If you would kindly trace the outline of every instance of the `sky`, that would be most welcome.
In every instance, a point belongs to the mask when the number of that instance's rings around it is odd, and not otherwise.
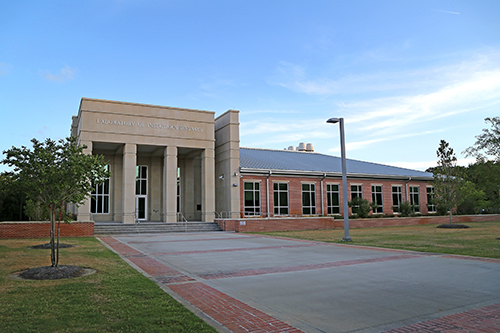
[[[0,152],[15,146],[30,146],[30,139],[60,139],[69,136],[72,115],[77,115],[81,97],[215,111],[217,116],[230,109],[240,110],[240,147],[283,149],[304,142],[313,144],[316,152],[340,156],[339,125],[325,123],[330,117],[344,117],[347,158],[423,170],[436,164],[436,151],[441,139],[449,142],[461,165],[472,163],[462,153],[488,125],[483,119],[500,115],[500,1],[403,0],[332,0],[326,1],[304,0],[158,1],[150,0],[26,1],[21,0],[0,2]],[[0,164],[0,171],[8,169]]]

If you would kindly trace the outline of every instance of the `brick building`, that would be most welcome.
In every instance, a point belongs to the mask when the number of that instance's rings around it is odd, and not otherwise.
[[[243,216],[257,216],[268,217],[288,215],[293,216],[318,216],[343,215],[343,200],[341,158],[313,152],[311,144],[310,149],[297,151],[292,147],[287,150],[274,150],[250,148],[240,148],[240,205]],[[374,213],[388,215],[399,214],[401,202],[409,201],[416,212],[424,215],[435,211],[435,206],[427,204],[433,192],[432,182],[432,174],[425,172],[355,160],[347,159],[348,200],[358,197],[377,203],[378,207]]]
[[[87,146],[87,154],[103,154],[113,176],[102,185],[98,186],[85,205],[73,208],[79,221],[91,221],[133,223],[139,221],[162,222],[193,221],[213,221],[218,218],[305,216],[334,216],[343,214],[342,208],[341,167],[340,158],[313,152],[312,145],[300,145],[297,150],[276,150],[239,148],[239,112],[231,109],[215,119],[214,112],[170,107],[82,98],[77,115],[73,117],[71,133]],[[400,204],[405,201],[411,202],[419,213],[426,214],[435,207],[427,207],[428,196],[432,194],[432,175],[424,172],[353,160],[347,160],[349,200],[358,196],[379,204],[375,214],[398,214]]]

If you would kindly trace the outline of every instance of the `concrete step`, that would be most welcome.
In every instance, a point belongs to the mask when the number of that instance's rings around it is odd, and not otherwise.
[[[160,233],[183,232],[198,232],[219,231],[223,231],[216,223],[210,222],[191,222],[183,223],[185,222],[173,223],[150,223],[146,222],[135,224],[111,223],[102,223],[96,222],[94,225],[94,235],[124,234],[147,233]]]

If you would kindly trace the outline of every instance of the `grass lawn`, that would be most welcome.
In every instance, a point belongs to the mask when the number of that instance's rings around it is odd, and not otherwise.
[[[7,279],[6,275],[31,268],[50,265],[50,250],[35,250],[27,247],[49,242],[46,240],[35,239],[25,240],[0,240],[0,332],[217,332],[213,328],[197,317],[165,292],[153,282],[131,267],[94,238],[66,238],[61,243],[76,245],[76,247],[60,249],[60,265],[75,265],[96,269],[98,273],[76,279],[32,281]]]
[[[440,229],[433,225],[402,226],[392,227],[381,227],[350,229],[349,233],[353,241],[346,244],[362,245],[387,248],[462,255],[493,258],[500,258],[500,221],[496,222],[485,222],[467,223],[470,229]],[[267,232],[262,234],[326,242],[340,243],[344,233],[344,229],[330,229],[328,230],[294,231],[284,232]]]

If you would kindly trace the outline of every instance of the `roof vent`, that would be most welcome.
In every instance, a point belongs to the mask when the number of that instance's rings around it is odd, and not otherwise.
[[[306,148],[306,152],[314,152],[313,144],[311,143],[307,143]]]
[[[304,142],[301,142],[297,148],[297,151],[302,151],[300,152],[306,151],[306,146]]]

